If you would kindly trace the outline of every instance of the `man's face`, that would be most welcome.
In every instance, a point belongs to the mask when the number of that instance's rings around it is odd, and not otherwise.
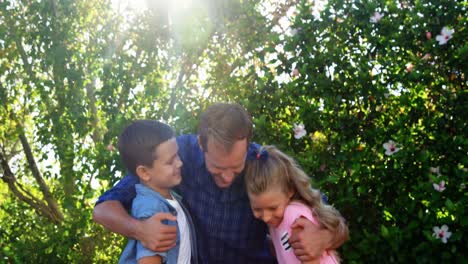
[[[221,188],[227,188],[232,184],[238,174],[242,172],[244,168],[247,151],[247,139],[238,140],[229,152],[225,150],[223,146],[212,140],[208,139],[207,148],[204,153],[205,157],[206,168],[212,175],[217,186]]]

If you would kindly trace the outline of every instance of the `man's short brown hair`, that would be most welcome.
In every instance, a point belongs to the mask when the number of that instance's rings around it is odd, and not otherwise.
[[[248,143],[252,136],[252,121],[250,116],[243,107],[235,103],[216,103],[208,107],[203,113],[202,113],[198,127],[198,133],[201,146],[206,153],[208,140],[211,139],[225,148],[225,150],[229,152],[236,141],[246,139]]]

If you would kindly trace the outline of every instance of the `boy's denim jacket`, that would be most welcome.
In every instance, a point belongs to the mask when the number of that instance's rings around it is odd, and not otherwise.
[[[132,216],[141,220],[146,219],[152,216],[156,213],[163,212],[168,212],[176,215],[176,209],[171,206],[164,197],[163,197],[157,192],[142,184],[135,184],[136,196],[132,204]],[[166,252],[154,252],[142,246],[141,242],[130,238],[122,254],[118,264],[129,263],[137,263],[137,260],[142,257],[149,256],[160,255],[163,259],[163,263],[176,264],[178,256],[180,244],[180,234],[178,229],[177,234],[177,239],[175,247]],[[171,191],[172,196],[178,201],[185,213],[190,232],[191,254],[191,263],[198,263],[197,248],[195,230],[192,220],[188,211],[182,204],[182,197],[175,192]],[[162,223],[170,225],[177,225],[177,223],[173,221],[163,220]]]

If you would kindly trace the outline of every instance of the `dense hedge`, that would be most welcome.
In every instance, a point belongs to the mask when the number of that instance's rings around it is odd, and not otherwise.
[[[290,36],[276,39],[270,51],[282,49],[278,56],[263,66],[264,78],[258,81],[259,89],[251,95],[250,109],[255,115],[257,141],[275,143],[292,153],[308,171],[315,182],[349,221],[351,239],[341,248],[345,263],[461,263],[467,259],[466,231],[468,223],[466,186],[468,166],[467,115],[468,111],[466,77],[468,56],[466,2],[442,1],[380,1],[365,3],[350,1],[328,1],[328,5],[319,16],[314,16],[313,10],[321,7],[305,2],[298,6],[297,15],[292,18]],[[443,241],[439,235],[433,237],[434,227],[447,226],[451,236]],[[293,135],[294,128],[298,132],[304,129],[308,132],[297,140]],[[385,152],[391,140],[396,145],[394,151]],[[284,75],[278,84],[275,77]]]

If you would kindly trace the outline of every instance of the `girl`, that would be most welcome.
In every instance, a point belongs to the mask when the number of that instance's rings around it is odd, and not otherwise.
[[[348,236],[348,227],[342,224],[340,213],[331,206],[323,204],[321,195],[319,191],[310,188],[310,179],[294,160],[273,146],[262,146],[255,157],[247,159],[245,178],[246,186],[254,216],[263,221],[268,225],[278,261],[281,264],[301,263],[294,254],[288,240],[291,234],[291,226],[298,217],[305,217],[313,223],[328,229],[343,232]],[[326,264],[339,263],[339,259],[335,251],[326,250],[314,263]]]

